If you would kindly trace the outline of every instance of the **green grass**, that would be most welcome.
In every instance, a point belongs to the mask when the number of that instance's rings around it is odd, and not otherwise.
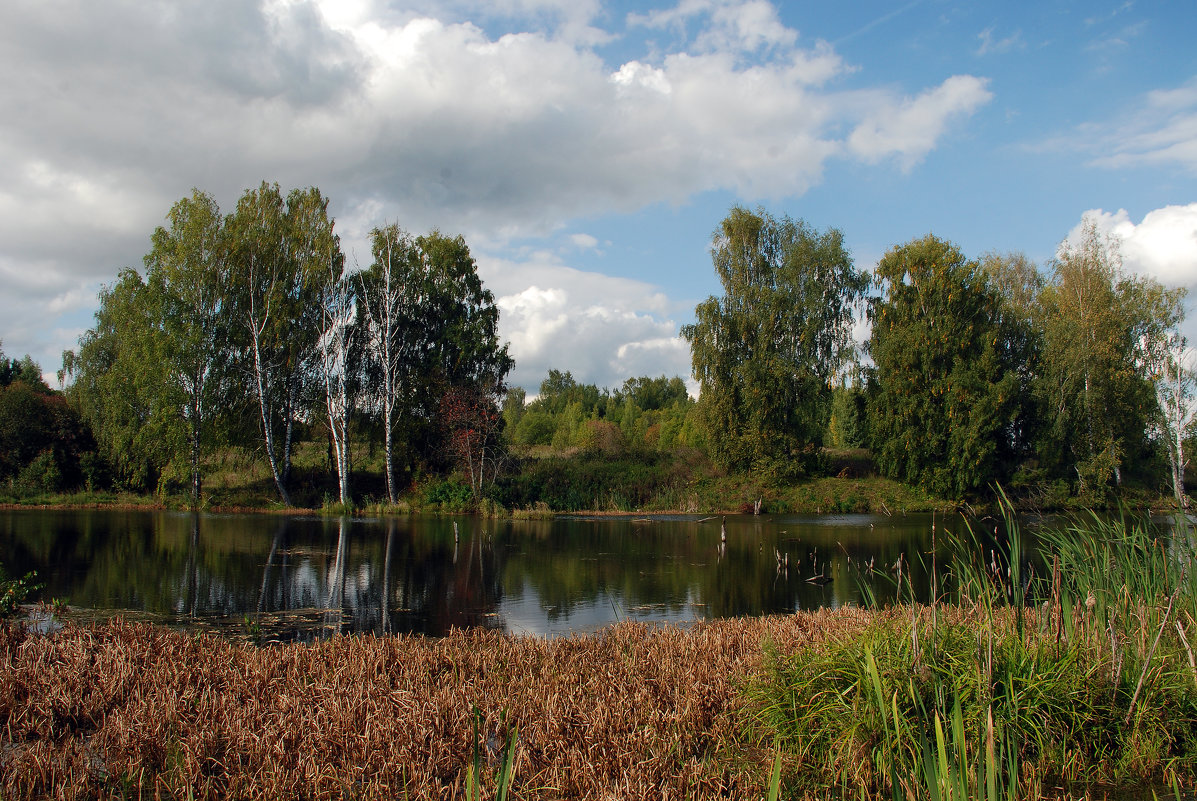
[[[751,724],[759,738],[776,738],[787,757],[786,783],[842,796],[903,799],[995,799],[1039,797],[1045,788],[1187,782],[1197,779],[1197,667],[1190,647],[1197,627],[1197,585],[1190,569],[1195,548],[1187,535],[1166,540],[1149,525],[1090,517],[1044,535],[1049,570],[1028,573],[1018,530],[1013,528],[1012,547],[990,557],[969,531],[958,540],[957,569],[946,590],[957,602],[949,606],[901,606],[882,611],[863,636],[832,638],[827,645],[770,655],[767,678],[750,690],[756,713]]]

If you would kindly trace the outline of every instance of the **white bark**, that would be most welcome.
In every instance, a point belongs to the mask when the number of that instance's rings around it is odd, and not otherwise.
[[[1158,358],[1153,374],[1160,411],[1160,435],[1166,444],[1175,499],[1180,509],[1188,508],[1184,478],[1187,461],[1184,450],[1184,440],[1192,428],[1197,414],[1197,399],[1194,394],[1197,389],[1197,375],[1192,364],[1192,352],[1188,350],[1185,338],[1174,332],[1169,338],[1166,349]]]
[[[324,323],[320,344],[321,361],[325,390],[327,422],[332,440],[335,463],[338,476],[339,502],[343,504],[350,504],[349,479],[348,424],[351,405],[349,394],[350,370],[350,337],[356,314],[351,281],[345,275],[335,275],[335,266],[322,297]]]

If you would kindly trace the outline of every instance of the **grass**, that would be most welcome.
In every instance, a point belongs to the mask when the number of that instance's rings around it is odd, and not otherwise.
[[[465,630],[443,639],[343,637],[316,644],[257,648],[120,620],[91,627],[68,626],[50,638],[29,634],[13,624],[0,626],[0,794],[4,798],[153,796],[211,798],[462,798],[474,787],[490,799],[504,786],[513,798],[764,798],[774,751],[768,745],[742,741],[742,679],[759,668],[764,639],[795,647],[827,628],[829,614],[723,621],[690,629],[624,623],[594,636],[549,640]]]
[[[751,475],[721,473],[698,451],[647,452],[614,456],[593,453],[549,454],[519,460],[516,472],[503,477],[478,500],[466,481],[454,476],[400,479],[410,482],[396,505],[387,503],[379,456],[360,446],[355,453],[351,504],[336,504],[335,476],[330,472],[320,443],[300,442],[296,448],[290,493],[297,508],[326,514],[363,513],[380,516],[421,512],[439,514],[481,513],[488,516],[531,515],[577,512],[658,513],[750,513],[759,499],[762,513],[898,513],[950,508],[954,505],[874,474],[866,453],[834,452],[828,462],[838,475],[807,480],[795,485],[779,484]],[[265,462],[249,449],[226,448],[208,459],[201,509],[217,511],[263,510],[283,511]],[[105,492],[41,495],[0,494],[0,504],[30,507],[88,507],[113,506],[187,509],[191,500],[183,489],[156,495]]]
[[[899,799],[981,799],[1038,798],[1058,787],[1075,793],[1106,785],[1192,784],[1197,774],[1197,666],[1191,650],[1197,606],[1189,528],[1168,541],[1147,524],[1090,517],[1043,535],[1047,568],[1034,573],[1021,550],[1021,535],[1012,524],[1008,547],[990,551],[972,531],[956,532],[956,571],[943,591],[956,603],[879,609],[866,630],[832,637],[820,647],[789,651],[772,648],[764,680],[752,689],[758,710],[752,724],[759,738],[776,737],[788,757],[786,781],[810,794]]]

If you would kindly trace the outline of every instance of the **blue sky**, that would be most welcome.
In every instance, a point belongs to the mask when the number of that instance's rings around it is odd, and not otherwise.
[[[1121,239],[1126,271],[1197,289],[1197,7],[1187,2],[982,2],[835,3],[710,0],[646,3],[592,0],[234,1],[113,3],[17,1],[0,6],[0,204],[0,340],[7,355],[32,354],[49,374],[91,321],[98,288],[125,266],[137,266],[171,203],[198,186],[229,211],[243,190],[267,179],[288,188],[316,184],[329,196],[350,261],[366,266],[368,229],[394,220],[415,233],[434,228],[465,235],[502,310],[502,332],[518,362],[512,381],[534,391],[549,368],[569,369],[581,380],[612,387],[632,375],[689,375],[689,353],[677,334],[699,301],[719,290],[708,256],[709,236],[733,203],[755,206],[841,229],[859,267],[869,270],[889,247],[931,232],[956,242],[968,256],[1017,249],[1043,265],[1088,213]]]

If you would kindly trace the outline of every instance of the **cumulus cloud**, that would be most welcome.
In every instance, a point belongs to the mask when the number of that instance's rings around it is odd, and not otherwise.
[[[652,284],[631,279],[615,278],[566,266],[547,253],[539,253],[519,262],[498,258],[478,257],[480,274],[496,296],[500,312],[500,334],[508,342],[517,367],[508,381],[534,392],[551,368],[570,370],[578,380],[609,387],[619,386],[628,377],[643,375],[690,376],[689,346],[678,336],[679,324],[673,317],[674,305]]]
[[[873,162],[892,157],[907,170],[939,143],[950,121],[971,113],[990,98],[983,79],[957,75],[908,99],[887,88],[864,92],[824,88],[850,69],[827,43],[804,41],[765,0],[686,0],[658,14],[612,21],[597,0],[415,0],[401,7],[375,0],[176,0],[134,4],[63,0],[53,3],[0,3],[0,69],[12,79],[0,83],[0,265],[0,319],[6,320],[6,347],[32,347],[11,321],[28,308],[53,317],[51,303],[136,265],[171,204],[198,186],[229,210],[243,190],[266,178],[287,188],[316,185],[328,196],[348,244],[361,246],[370,227],[395,219],[414,232],[439,227],[500,253],[507,242],[559,232],[574,220],[686,200],[704,191],[729,190],[748,201],[799,195],[821,180],[825,163],[835,157]],[[683,27],[675,46],[610,64],[595,46],[623,34],[618,26]],[[671,334],[635,340],[666,342]]]
[[[1168,206],[1148,212],[1137,225],[1124,208],[1112,213],[1097,208],[1086,212],[1082,221],[1070,232],[1069,240],[1078,242],[1085,219],[1095,221],[1099,230],[1118,238],[1124,269],[1136,274],[1150,277],[1167,286],[1197,288],[1197,202],[1182,206]]]
[[[947,79],[944,83],[913,98],[878,98],[875,102],[876,109],[854,129],[847,143],[854,154],[868,162],[876,162],[888,157],[895,157],[905,170],[912,168],[935,146],[952,118],[970,114],[993,97],[987,86],[988,81],[973,76],[959,75]]]

